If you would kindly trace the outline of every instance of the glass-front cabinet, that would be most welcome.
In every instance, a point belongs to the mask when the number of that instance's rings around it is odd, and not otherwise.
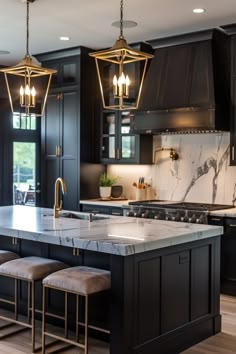
[[[130,132],[130,125],[133,113],[129,111],[103,111],[102,116],[102,131],[101,154],[101,159],[103,163],[117,164],[118,163],[152,163],[152,136],[143,136],[135,135]]]

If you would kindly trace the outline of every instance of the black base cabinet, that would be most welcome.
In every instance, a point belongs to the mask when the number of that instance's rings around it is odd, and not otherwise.
[[[236,260],[235,256],[236,248],[236,218],[219,217],[211,216],[209,219],[209,223],[213,225],[217,225],[224,226],[224,233],[221,238],[221,293],[223,294],[236,296]]]
[[[91,307],[90,320],[92,324],[103,325],[111,330],[110,341],[110,354],[175,354],[216,333],[221,330],[221,318],[219,312],[220,278],[220,237],[216,237],[132,255],[126,257],[84,250],[75,253],[71,247],[49,244],[25,240],[17,240],[17,245],[13,244],[10,237],[0,236],[0,249],[15,249],[22,256],[36,255],[60,260],[72,266],[77,265],[87,265],[111,270],[111,292],[91,299]],[[59,314],[62,310],[63,297],[54,291],[49,293],[48,304]],[[2,294],[4,288],[5,296],[10,297],[13,290],[12,285],[6,278],[3,289],[1,280],[0,290]],[[73,328],[73,301],[71,298],[69,322]],[[25,305],[26,289],[22,288],[20,306]],[[40,306],[40,287],[37,287],[37,305]]]

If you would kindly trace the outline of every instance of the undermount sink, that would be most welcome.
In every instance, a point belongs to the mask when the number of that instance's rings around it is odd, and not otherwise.
[[[59,218],[61,217],[75,219],[84,220],[93,221],[107,219],[109,218],[109,216],[105,216],[97,215],[90,213],[80,213],[66,212],[62,212],[60,213],[59,214]]]
[[[63,212],[59,212],[59,218],[66,218],[82,220],[86,220],[91,222],[93,221],[109,219],[109,216],[107,215],[101,216],[103,215],[98,215],[91,213],[87,213],[64,211],[66,212],[61,211]],[[44,216],[53,216],[53,214],[44,214]]]

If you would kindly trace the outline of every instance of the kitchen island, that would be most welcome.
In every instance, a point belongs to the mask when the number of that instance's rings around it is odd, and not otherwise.
[[[220,236],[223,232],[223,227],[215,226],[179,223],[166,221],[118,217],[96,216],[75,212],[80,219],[72,219],[65,217],[53,218],[51,209],[46,209],[21,206],[0,207],[0,247],[19,252],[21,256],[35,255],[62,260],[71,266],[82,264],[111,270],[111,295],[110,320],[104,317],[107,300],[100,307],[96,302],[92,308],[97,311],[95,317],[100,317],[111,330],[110,354],[129,354],[133,353],[144,354],[174,354],[220,331],[221,327],[221,320],[219,312],[220,278]],[[52,306],[61,306],[53,297]],[[22,303],[24,300],[24,291],[22,291]]]

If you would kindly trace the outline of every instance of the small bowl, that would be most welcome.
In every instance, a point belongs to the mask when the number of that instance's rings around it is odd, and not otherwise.
[[[123,186],[119,185],[115,185],[111,187],[111,197],[113,198],[117,198],[121,197],[121,196],[123,192]]]

